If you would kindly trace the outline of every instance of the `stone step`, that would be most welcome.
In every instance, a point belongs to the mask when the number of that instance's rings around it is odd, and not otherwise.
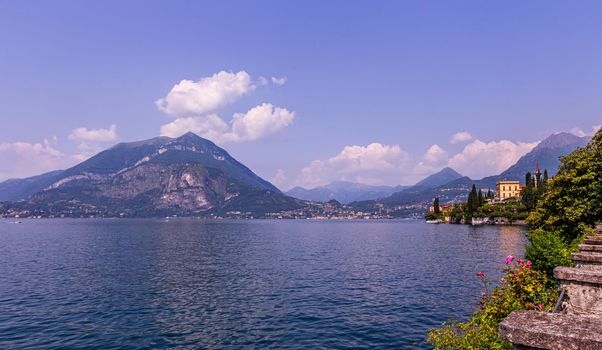
[[[602,272],[596,271],[591,271],[577,268],[567,267],[558,267],[554,269],[554,277],[559,280],[563,281],[580,282],[592,284],[599,285],[602,292]]]
[[[602,350],[602,318],[553,313],[540,312],[527,310],[518,310],[511,313],[505,320],[500,323],[499,330],[501,337],[513,343],[516,348],[524,347],[538,349],[565,350]]]
[[[587,236],[586,239],[601,240],[602,240],[602,235],[595,235],[591,236]]]
[[[589,252],[581,252],[577,253],[571,253],[571,259],[575,262],[575,266],[579,268],[589,269],[591,270],[602,271],[602,254],[598,254]]]
[[[602,245],[602,235],[599,239],[598,237],[592,238],[588,237],[584,240],[584,244],[589,245]]]
[[[586,268],[558,267],[554,269],[554,277],[559,280],[559,288],[565,291],[565,297],[562,303],[563,311],[568,314],[585,315],[595,315],[602,318],[602,271]]]
[[[579,250],[582,252],[591,252],[602,253],[602,245],[583,244],[580,244],[579,246]]]

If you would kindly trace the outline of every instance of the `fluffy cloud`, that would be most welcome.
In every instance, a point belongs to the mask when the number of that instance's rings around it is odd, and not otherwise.
[[[36,175],[53,170],[64,168],[74,165],[77,161],[76,157],[66,155],[56,148],[57,139],[53,138],[52,140],[45,140],[41,143],[16,142],[12,143],[0,143],[0,180],[11,178],[18,178]]]
[[[97,142],[106,142],[113,141],[117,139],[117,128],[115,124],[113,124],[107,129],[88,129],[84,127],[77,128],[72,131],[72,133],[67,137],[72,140],[86,141]]]
[[[443,148],[436,144],[434,144],[426,151],[419,162],[413,167],[411,172],[408,172],[406,178],[410,181],[407,183],[413,183],[427,176],[440,170],[447,162],[449,158],[447,152]]]
[[[473,138],[471,134],[465,131],[461,131],[463,132],[458,132],[451,136],[450,143],[453,144],[465,142],[472,140]]]
[[[278,78],[276,77],[272,77],[271,79],[273,84],[281,86],[285,84],[287,80],[287,78],[285,77]]]
[[[156,101],[156,106],[162,111],[176,119],[172,122],[161,126],[160,131],[161,135],[176,137],[190,130],[217,143],[252,141],[274,134],[291,124],[296,114],[284,108],[276,107],[269,103],[264,103],[255,107],[244,113],[235,113],[229,124],[215,113],[211,113],[253,90],[256,86],[247,72],[243,71],[236,73],[221,71],[210,77],[201,78],[199,81],[183,80],[172,88],[166,97]],[[267,85],[270,81],[261,75],[256,83],[260,86]],[[286,78],[272,78],[272,83],[279,85],[285,84]]]
[[[291,112],[284,108],[276,107],[269,103],[264,103],[251,109],[246,114],[236,113],[233,117],[232,122],[232,129],[231,136],[232,140],[237,142],[244,141],[256,140],[263,137],[277,132],[291,124],[295,118],[295,113]]]
[[[571,129],[570,133],[574,134],[574,135],[579,137],[583,137],[587,135],[583,130],[577,127],[576,127],[572,129]]]
[[[477,139],[464,147],[462,152],[455,155],[449,160],[449,166],[460,172],[462,174],[477,179],[487,176],[501,173],[516,162],[521,157],[534,148],[539,142],[526,143],[522,142],[514,142],[506,140],[494,141],[486,143]]]
[[[116,125],[112,124],[108,129],[89,129],[82,127],[74,129],[68,137],[71,140],[80,141],[78,146],[79,154],[74,157],[80,160],[84,160],[97,153],[106,147],[106,143],[114,141],[118,138]]]
[[[199,135],[217,142],[227,133],[229,128],[228,124],[215,114],[211,114],[203,117],[191,117],[179,118],[172,122],[161,126],[160,130],[161,136],[177,137],[189,131],[191,131]]]
[[[571,129],[570,133],[571,133],[577,136],[582,137],[587,136],[591,136],[595,134],[602,126],[602,125],[593,125],[591,128],[591,133],[588,133],[584,131],[580,128],[576,127],[572,129]]]
[[[155,102],[157,107],[163,112],[169,115],[177,118],[184,117],[196,116],[212,112],[241,97],[255,88],[250,76],[247,72],[241,71],[237,73],[221,71],[212,76],[202,78],[198,81],[186,80],[181,81],[173,87],[166,97],[159,99]]]
[[[222,144],[229,142],[239,142],[256,140],[278,132],[292,123],[296,114],[284,108],[276,107],[269,103],[265,103],[255,107],[244,113],[235,113],[229,125],[217,115],[213,114],[207,116],[195,117],[179,118],[172,122],[161,127],[161,135],[175,137],[189,131],[192,131],[217,143]]]
[[[437,144],[434,144],[427,150],[423,157],[424,157],[425,161],[426,161],[433,164],[439,164],[443,161],[447,160],[447,152]]]
[[[366,146],[346,146],[339,154],[326,160],[314,160],[307,166],[302,169],[297,183],[307,187],[313,187],[326,184],[332,181],[338,180],[353,181],[364,183],[376,184],[383,183],[400,183],[404,167],[408,162],[410,158],[409,154],[401,149],[398,145],[385,145],[378,143],[373,143]]]

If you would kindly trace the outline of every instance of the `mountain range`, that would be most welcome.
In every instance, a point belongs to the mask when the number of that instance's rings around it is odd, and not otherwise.
[[[472,185],[485,189],[493,188],[498,180],[523,180],[526,172],[533,171],[536,165],[554,175],[559,165],[559,158],[588,143],[588,138],[565,133],[554,134],[544,140],[501,174],[476,180],[463,176],[451,168],[445,168],[411,186],[372,186],[340,181],[309,190],[298,187],[284,193],[232,157],[227,152],[210,141],[188,132],[179,138],[159,137],[143,141],[118,144],[69,169],[55,171],[24,179],[11,179],[0,183],[0,201],[9,202],[11,207],[21,208],[43,214],[98,215],[109,216],[222,215],[226,213],[246,213],[256,217],[270,213],[305,208],[312,201],[324,202],[337,200],[358,211],[374,211],[380,208],[393,208],[393,216],[411,216],[422,210],[437,196],[445,203],[464,200]]]
[[[306,189],[299,186],[293,188],[285,193],[290,196],[304,200],[326,202],[334,199],[341,203],[345,204],[356,201],[369,200],[386,197],[394,193],[400,191],[410,186],[374,186],[344,181],[335,181],[323,186],[316,187],[311,189]]]
[[[260,215],[266,212],[298,208],[304,205],[302,201],[285,195],[272,184],[262,179],[215,144],[192,133],[188,133],[178,138],[160,137],[144,141],[118,144],[69,169],[20,180],[9,180],[0,184],[0,193],[3,200],[20,201],[21,205],[44,212],[59,212],[72,211],[110,215],[144,216],[218,214],[230,211],[249,212]]]

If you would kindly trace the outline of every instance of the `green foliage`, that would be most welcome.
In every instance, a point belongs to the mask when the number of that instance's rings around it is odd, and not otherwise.
[[[441,214],[440,206],[440,202],[439,197],[436,197],[433,204],[434,208],[434,214],[437,215]]]
[[[526,255],[533,263],[533,267],[538,270],[543,272],[548,276],[552,276],[555,266],[572,266],[573,263],[570,257],[572,248],[576,248],[576,244],[568,245],[563,241],[559,232],[553,231],[549,231],[542,229],[536,229],[529,232],[529,238],[530,242],[526,247]]]
[[[544,172],[544,181],[546,190],[534,211],[531,212],[527,220],[530,227],[530,244],[527,250],[527,257],[532,260],[535,267],[540,268],[550,276],[554,266],[561,265],[570,265],[567,259],[568,254],[577,248],[577,244],[584,235],[590,234],[592,228],[596,222],[602,221],[602,130],[597,133],[586,147],[577,150],[562,159],[557,175],[545,182],[546,176]]]
[[[451,322],[443,324],[441,328],[431,330],[428,335],[427,341],[437,349],[477,350],[486,349],[512,349],[512,345],[498,336],[498,326],[501,321],[514,310],[524,309],[543,310],[550,310],[555,306],[557,292],[555,288],[549,288],[546,275],[531,268],[531,263],[519,260],[517,264],[510,265],[506,268],[507,274],[501,279],[502,285],[494,289],[490,295],[487,289],[489,282],[482,272],[478,274],[485,286],[480,306],[467,322]],[[511,262],[514,258],[508,256],[507,261]]]
[[[506,201],[502,203],[485,204],[476,211],[475,217],[507,217],[510,221],[523,220],[527,218],[528,212],[527,208],[522,203],[514,201]]]

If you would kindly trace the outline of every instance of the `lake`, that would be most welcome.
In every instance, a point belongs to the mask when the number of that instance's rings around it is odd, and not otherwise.
[[[500,278],[505,256],[524,254],[525,228],[505,226],[428,225],[421,222],[393,221],[317,221],[209,220],[179,219],[170,221],[147,219],[38,219],[17,224],[0,220],[0,348],[44,349],[61,348],[141,349],[145,348],[222,349],[259,348],[291,349],[330,348],[430,349],[423,342],[428,330],[451,318],[466,319],[477,306],[482,288],[475,274],[482,270],[495,281]]]

